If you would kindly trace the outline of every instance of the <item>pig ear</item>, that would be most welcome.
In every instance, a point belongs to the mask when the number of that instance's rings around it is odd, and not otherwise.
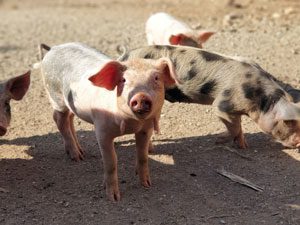
[[[288,93],[289,94],[290,94],[292,98],[294,103],[296,103],[300,102],[300,90],[296,89],[292,89],[287,91]]]
[[[10,79],[10,80],[7,81],[6,85],[6,89],[10,94],[12,99],[17,100],[21,100],[27,91],[29,87],[30,83],[30,71],[29,71],[24,74]]]
[[[198,35],[198,40],[202,43],[206,42],[214,33],[215,35],[215,32],[211,31],[200,31]]]
[[[171,86],[176,84],[180,84],[181,82],[178,80],[175,69],[173,62],[168,58],[160,58],[157,63],[157,67],[162,71],[164,78],[164,82],[166,86]]]
[[[124,67],[120,62],[115,61],[111,61],[107,63],[101,69],[101,70],[94,75],[93,75],[88,79],[96,86],[105,88],[108,90],[114,90],[117,85],[121,80],[123,75]]]
[[[275,120],[286,120],[284,121],[291,120],[300,120],[300,105],[294,104],[296,103],[288,102],[283,102],[285,103],[278,102],[276,106],[276,109]]]
[[[183,34],[177,34],[175,35],[171,35],[169,39],[170,44],[173,45],[179,45],[182,41],[182,40],[186,38],[187,37]]]

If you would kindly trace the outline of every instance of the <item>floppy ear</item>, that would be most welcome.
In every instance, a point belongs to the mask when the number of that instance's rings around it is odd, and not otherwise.
[[[215,32],[211,31],[200,31],[198,35],[198,40],[202,43],[206,42],[214,33],[215,35]]]
[[[101,70],[94,75],[92,75],[89,79],[93,84],[94,85],[100,87],[105,88],[108,90],[114,90],[117,85],[121,80],[123,75],[124,67],[120,62],[116,61],[111,61],[107,63],[101,68]]]
[[[178,80],[175,69],[173,62],[168,58],[164,57],[165,58],[160,58],[157,62],[157,67],[162,71],[164,79],[165,86],[171,86],[176,84],[180,84],[181,82]]]
[[[296,89],[292,89],[287,91],[288,93],[289,94],[290,94],[293,99],[293,102],[296,103],[300,102],[300,90]]]
[[[178,34],[174,35],[171,35],[169,39],[170,44],[173,45],[179,45],[186,37],[187,39],[187,36],[183,34]]]
[[[300,105],[294,104],[296,103],[289,102],[285,101],[287,102],[278,102],[276,106],[276,109],[275,120],[300,120]]]
[[[30,71],[28,71],[24,74],[10,79],[6,82],[6,89],[10,94],[12,99],[17,100],[21,100],[26,93],[29,87],[30,83]]]

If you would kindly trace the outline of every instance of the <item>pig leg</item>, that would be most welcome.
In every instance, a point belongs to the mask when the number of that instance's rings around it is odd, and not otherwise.
[[[152,135],[152,129],[146,130],[148,131],[143,130],[135,134],[136,144],[137,157],[136,166],[136,170],[139,176],[140,181],[143,186],[147,188],[149,188],[151,185],[148,162],[148,153],[150,145],[152,146],[150,139]]]
[[[101,131],[101,130],[96,128],[96,135],[98,143],[99,144],[103,162],[104,172],[104,181],[106,192],[107,197],[112,201],[115,202],[120,200],[120,194],[118,181],[117,168],[117,157],[114,146],[113,142],[113,138],[107,136],[105,131]]]
[[[151,153],[155,152],[154,151],[154,148],[151,140],[149,142],[148,152]]]
[[[70,124],[74,121],[69,117],[73,117],[72,116],[69,110],[62,112],[55,110],[54,111],[53,116],[54,120],[56,123],[59,130],[63,137],[65,149],[67,153],[68,153],[73,160],[78,161],[83,159],[83,155],[79,148],[78,147],[74,138],[72,127],[74,125]]]
[[[228,133],[224,135],[224,134],[218,138],[217,143],[224,143],[232,140],[233,139],[236,144],[237,142],[238,147],[244,149],[248,147],[248,145],[245,139],[244,135],[242,131],[241,122],[241,116],[232,116],[231,115],[230,120],[219,117],[221,120],[225,125],[228,131]]]
[[[82,156],[84,155],[84,153],[81,146],[80,146],[76,133],[74,126],[74,115],[72,112],[70,115],[70,119],[71,131],[74,139],[76,143],[78,149]]]

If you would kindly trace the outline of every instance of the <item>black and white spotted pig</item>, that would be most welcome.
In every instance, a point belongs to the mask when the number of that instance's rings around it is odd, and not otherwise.
[[[26,93],[29,87],[30,83],[30,71],[26,72],[26,73],[16,77],[11,78],[7,80],[0,82],[0,136],[1,136],[5,135],[7,131],[7,127],[9,126],[11,118],[10,99],[17,100],[17,101],[21,100]]]
[[[256,64],[239,59],[226,56],[210,52],[196,48],[180,46],[169,46],[158,45],[139,48],[126,53],[120,60],[137,58],[156,59],[162,57],[169,57],[175,66],[176,74],[179,84],[167,89],[165,97],[169,102],[181,102],[205,104],[210,104],[214,106],[217,115],[228,129],[228,134],[220,136],[218,143],[226,142],[233,139],[237,143],[240,148],[246,148],[247,144],[241,126],[241,116],[246,115],[253,119],[265,133],[272,135],[275,140],[288,147],[300,147],[300,105],[293,102],[292,96],[285,91],[276,81],[276,79]]]

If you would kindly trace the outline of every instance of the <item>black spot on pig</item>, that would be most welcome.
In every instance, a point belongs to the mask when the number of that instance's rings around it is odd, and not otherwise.
[[[262,82],[261,79],[256,79],[256,83],[257,85],[261,85]]]
[[[196,60],[194,59],[190,61],[190,65],[193,66],[196,62]]]
[[[260,98],[258,97],[264,94],[264,93],[263,89],[259,86],[255,86],[248,83],[244,83],[242,86],[242,87],[244,94],[245,98],[250,99],[248,100],[253,100],[253,101],[257,99],[258,98]]]
[[[198,72],[197,68],[195,67],[193,67],[188,71],[187,76],[185,80],[190,80],[196,76]]]
[[[229,100],[224,100],[220,102],[218,106],[218,109],[222,112],[230,113],[231,112],[234,110],[234,104]]]
[[[168,50],[173,50],[175,48],[172,46],[167,45],[164,47]]]
[[[212,61],[224,60],[225,59],[221,56],[214,53],[203,51],[199,51],[199,52],[203,59],[209,62]]]
[[[267,112],[281,99],[284,95],[285,94],[283,90],[279,89],[276,89],[273,94],[269,95],[262,95],[260,100],[260,104],[259,106],[261,111],[266,113]]]
[[[249,79],[254,75],[250,73],[246,73],[245,76],[248,80]]]
[[[164,49],[163,48],[163,46],[159,45],[154,45],[154,48],[158,50]]]
[[[223,91],[222,95],[225,97],[230,97],[232,93],[232,90],[231,89],[227,89]]]
[[[173,87],[175,88],[167,89],[166,90],[165,95],[165,99],[171,102],[190,102],[190,98],[183,93],[178,87]]]
[[[202,85],[199,91],[200,94],[209,95],[213,92],[216,85],[216,81],[215,80],[211,80]]]
[[[142,58],[147,59],[152,59],[153,57],[152,53],[148,53]]]

